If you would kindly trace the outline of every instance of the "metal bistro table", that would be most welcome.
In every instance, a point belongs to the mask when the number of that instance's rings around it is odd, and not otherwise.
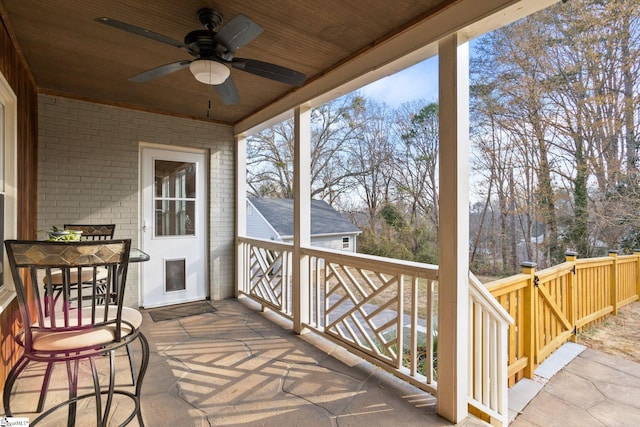
[[[44,285],[45,287],[45,295],[53,295],[54,301],[58,299],[61,291],[59,291],[56,297],[56,288],[60,288],[63,282],[62,274],[59,270],[50,274],[51,281],[49,282],[45,281]],[[129,263],[135,263],[150,261],[150,256],[139,249],[131,247],[129,254]],[[80,277],[76,276],[75,279],[76,284],[84,282],[93,278],[94,272],[90,270],[85,270]],[[96,276],[98,280],[106,279],[107,275],[107,269],[99,269]],[[50,307],[45,304],[45,315],[48,316]]]
[[[129,263],[145,262],[150,260],[150,256],[146,253],[142,251],[139,249],[131,247],[129,255]]]

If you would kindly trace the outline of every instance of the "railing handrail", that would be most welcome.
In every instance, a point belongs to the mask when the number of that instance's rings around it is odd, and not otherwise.
[[[348,259],[355,263],[370,266],[372,261],[388,270],[400,273],[417,275],[426,279],[437,280],[438,276],[438,266],[430,264],[403,260],[358,253],[347,252],[336,250],[320,248],[305,247],[301,249],[303,255],[315,256],[335,260],[343,260]]]
[[[284,248],[290,250],[293,246],[291,243],[281,242],[270,240],[257,238],[245,237],[237,237],[237,243],[248,243],[254,245],[259,245],[268,249],[282,249]]]
[[[586,265],[589,266],[612,265],[614,261],[612,257],[599,257],[589,258],[577,259],[574,264],[578,267]],[[545,269],[541,271],[546,271]]]
[[[491,314],[508,324],[513,324],[514,320],[510,314],[506,310],[493,296],[473,273],[469,271],[469,291],[476,297],[478,301],[484,308],[489,310]]]
[[[327,257],[327,255],[333,255],[329,258],[335,259],[335,257],[351,259],[360,263],[370,263],[372,261],[388,269],[416,274],[428,279],[437,280],[438,274],[438,266],[431,264],[383,257],[365,254],[348,252],[326,248],[304,247],[301,250],[303,255]],[[273,241],[264,239],[249,237],[237,237],[237,241],[261,246],[267,249],[284,249],[289,250],[294,246],[290,243]]]

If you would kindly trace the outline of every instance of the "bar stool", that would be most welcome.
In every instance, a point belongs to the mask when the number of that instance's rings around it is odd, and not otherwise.
[[[95,397],[96,426],[107,426],[115,393],[132,399],[134,408],[121,425],[126,425],[137,417],[139,424],[143,425],[140,403],[141,386],[148,365],[149,353],[148,342],[139,329],[143,318],[139,311],[123,306],[131,239],[97,241],[56,242],[6,240],[5,245],[16,290],[23,328],[16,334],[16,342],[24,348],[23,354],[8,374],[4,387],[3,402],[6,416],[11,417],[11,394],[14,384],[28,365],[33,362],[47,363],[49,367],[56,363],[65,362],[67,370],[69,399],[42,412],[38,407],[39,416],[30,423],[35,424],[62,407],[68,406],[67,426],[75,426],[77,401]],[[136,378],[134,391],[115,387],[115,351],[136,341],[141,345],[141,365]],[[78,396],[78,364],[82,359],[89,362],[93,379],[93,392]],[[100,384],[96,360],[104,355],[109,355],[109,383],[105,390]],[[41,297],[40,283],[54,283],[54,275],[58,276],[62,290],[60,298],[45,297]],[[108,296],[99,290],[97,270],[103,268],[107,270]],[[42,395],[47,393],[48,383],[47,379],[42,387],[40,401],[45,402]],[[103,409],[102,395],[107,395]],[[45,305],[50,315],[45,315]],[[79,280],[83,285],[77,287]]]

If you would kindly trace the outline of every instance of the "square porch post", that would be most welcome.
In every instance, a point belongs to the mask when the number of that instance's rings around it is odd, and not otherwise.
[[[469,54],[468,43],[457,33],[440,40],[439,47],[439,119],[440,142],[439,151],[439,252],[438,343],[438,388],[437,413],[456,424],[468,416],[468,350],[469,248],[468,154],[469,146]]]
[[[302,256],[301,248],[310,246],[311,222],[310,206],[311,190],[310,156],[311,148],[311,108],[305,105],[296,107],[294,111],[294,130],[295,134],[294,145],[294,233],[292,278],[293,308],[293,329],[295,333],[300,334],[304,324],[309,322],[309,268],[307,256]]]
[[[247,233],[246,218],[246,168],[247,161],[246,152],[246,136],[242,134],[235,136],[235,154],[236,174],[235,178],[236,192],[235,204],[236,208],[236,217],[235,228],[237,237],[246,237]],[[244,258],[244,246],[240,244],[236,240],[236,275],[235,298],[238,298],[240,289],[245,290],[246,282],[246,261]]]

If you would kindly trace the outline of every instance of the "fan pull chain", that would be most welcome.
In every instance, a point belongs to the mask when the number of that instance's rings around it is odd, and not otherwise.
[[[211,105],[212,89],[212,85],[209,85],[208,91],[209,93],[208,107],[207,114],[207,119],[210,120],[211,120]]]

